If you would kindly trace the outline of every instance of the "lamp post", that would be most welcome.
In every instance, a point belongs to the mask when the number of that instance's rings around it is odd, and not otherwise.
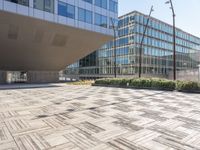
[[[150,11],[148,17],[145,27],[142,37],[142,38],[139,49],[139,78],[141,78],[141,76],[142,68],[141,70],[142,64],[142,47],[145,35],[147,29],[151,14],[154,10],[153,11],[153,6],[152,6]]]
[[[176,17],[173,5],[172,0],[170,0],[165,3],[166,4],[170,4],[171,5],[170,9],[172,10],[173,22],[173,79],[176,80],[176,36],[175,21],[175,15]]]
[[[117,31],[116,33],[117,27],[116,28],[115,24],[112,18],[111,19],[112,27],[114,34],[114,76],[116,79],[117,75],[117,71],[116,73],[117,68],[116,63],[116,45]]]

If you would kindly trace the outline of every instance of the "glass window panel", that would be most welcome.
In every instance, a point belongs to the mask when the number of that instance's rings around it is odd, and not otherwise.
[[[43,10],[44,6],[44,4],[43,0],[34,0],[34,8],[41,10]]]
[[[81,21],[85,21],[85,13],[84,9],[80,8],[79,7],[78,14],[78,20]]]
[[[116,2],[112,0],[110,0],[109,3],[109,9],[110,11],[117,12],[118,11],[118,7],[116,6],[118,6],[117,2]]]
[[[74,19],[75,19],[75,7],[72,5],[70,5],[66,3],[59,1],[58,4],[58,15],[59,15],[67,17]]]
[[[60,2],[59,0],[58,7],[58,15],[65,16],[66,18],[67,10],[66,3]]]
[[[95,5],[101,7],[101,0],[95,0]]]
[[[93,17],[92,12],[87,10],[86,11],[86,15],[85,20],[87,23],[91,23],[92,24],[93,20],[92,22],[93,18],[92,20]]]
[[[75,7],[71,5],[67,4],[67,17],[74,19],[75,17]]]
[[[113,29],[113,25],[114,23],[114,27],[117,28],[118,26],[118,20],[113,18],[110,18],[109,21],[109,28],[112,29]],[[120,32],[120,31],[121,30],[117,31]]]
[[[53,13],[54,11],[54,0],[34,0],[34,8],[45,11]]]
[[[97,14],[95,14],[95,25],[100,25],[101,23],[101,15]]]
[[[102,19],[101,26],[107,28],[107,17],[106,16],[102,16]]]
[[[108,9],[107,8],[107,0],[102,0],[102,8]]]
[[[25,6],[29,6],[29,0],[5,0],[11,2],[18,4],[25,5]]]
[[[93,0],[82,0],[84,1],[92,4],[93,2]]]
[[[79,21],[87,22],[88,23],[92,23],[93,21],[92,22],[93,18],[92,20],[93,17],[92,12],[81,8],[79,8],[79,18],[78,16]]]
[[[54,11],[54,0],[44,0],[44,11],[50,12],[53,13]]]
[[[107,9],[107,0],[95,0],[95,5],[103,8]]]

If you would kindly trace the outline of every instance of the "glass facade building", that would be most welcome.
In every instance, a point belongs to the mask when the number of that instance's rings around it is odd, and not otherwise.
[[[5,83],[7,82],[7,78],[8,72],[13,72],[18,71],[27,74],[27,83],[58,82],[59,76],[58,72],[64,69],[69,65],[97,49],[102,45],[113,39],[113,32],[109,25],[111,24],[111,20],[118,20],[118,0],[0,0],[0,34],[0,46],[1,44],[0,53],[0,73],[0,82]],[[93,61],[85,64],[83,60],[83,65],[86,66],[89,64],[95,65]],[[88,59],[94,58],[96,56],[94,55]]]
[[[109,35],[113,35],[112,31],[109,27],[110,21],[111,19],[115,19],[115,21],[118,17],[118,0],[1,0],[0,3],[0,10],[2,9],[6,11],[9,11],[17,13],[24,15],[46,20],[49,21],[62,24],[69,25],[71,26],[89,30],[102,33]],[[27,7],[22,7],[22,6],[26,6]]]
[[[168,77],[169,73],[173,70],[173,27],[166,23],[152,17],[151,17],[149,22],[142,47],[142,74],[147,76],[151,76]],[[139,49],[142,37],[147,20],[148,16],[136,11],[130,13],[123,16],[119,17],[118,27],[117,46],[116,54],[117,76],[138,76],[139,68],[138,70],[139,62]],[[110,77],[114,76],[114,66],[115,62],[113,41],[108,42],[108,43],[92,54],[82,59],[74,65],[69,66],[66,70],[66,74],[73,74],[74,72],[78,73],[80,77],[87,78]],[[192,35],[176,27],[176,59],[177,70],[181,70],[192,69],[197,68],[198,64],[200,64],[200,38]]]

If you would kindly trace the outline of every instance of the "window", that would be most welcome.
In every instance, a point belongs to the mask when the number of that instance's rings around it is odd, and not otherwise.
[[[101,7],[105,9],[107,9],[107,0],[95,0],[95,5]]]
[[[58,15],[65,16],[63,17],[68,17],[74,19],[75,19],[75,7],[72,5],[59,1],[58,4]]]
[[[82,0],[91,4],[93,4],[93,0]]]
[[[45,0],[46,6],[49,7],[51,6],[51,1],[49,0]]]
[[[112,29],[113,29],[113,25],[114,23],[114,28],[117,28],[118,26],[118,20],[113,18],[110,18],[109,23],[109,28]]]
[[[67,17],[75,19],[75,7],[71,5],[67,4]]]
[[[93,18],[92,20],[93,17],[92,12],[81,8],[79,8],[78,11],[78,20],[81,21],[92,24],[93,22]]]
[[[101,0],[95,0],[95,5],[101,7]]]
[[[5,0],[11,2],[18,4],[25,5],[25,6],[29,6],[29,0]]]
[[[102,0],[102,8],[108,9],[107,8],[107,0]]]
[[[109,3],[109,10],[116,13],[118,12],[118,6],[117,2],[116,2],[112,0],[110,0]]]
[[[95,14],[95,25],[101,26],[102,27],[107,28],[107,17],[99,14]]]
[[[53,6],[54,0],[44,0],[44,11],[51,12],[53,13],[54,11],[54,4]]]
[[[45,11],[47,12],[54,13],[54,0],[34,0],[34,8]]]
[[[58,7],[58,15],[65,16],[66,16],[67,13],[66,4],[62,2],[59,2]]]
[[[107,28],[107,17],[105,16],[101,16],[101,26]]]
[[[93,22],[93,16],[91,11],[86,10],[85,13],[86,14],[85,17],[85,22],[90,23],[92,24]]]
[[[79,8],[78,11],[78,20],[81,21],[85,22],[85,10],[81,8]]]

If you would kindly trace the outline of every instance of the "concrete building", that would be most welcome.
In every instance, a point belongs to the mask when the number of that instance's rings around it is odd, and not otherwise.
[[[142,49],[142,76],[170,78],[171,71],[173,70],[173,27],[169,24],[155,18],[151,17],[148,25],[143,44]],[[119,17],[118,27],[117,48],[116,52],[117,56],[116,60],[117,68],[117,77],[138,77],[139,67],[139,47],[147,20],[149,16],[136,11],[132,12],[127,14]],[[112,40],[106,44],[99,49],[95,52],[91,54],[72,65],[68,66],[65,72],[68,77],[77,78],[93,78],[110,77],[114,77],[115,60],[114,53],[114,45]],[[177,71],[184,70],[189,70],[197,68],[200,63],[200,38],[197,37],[178,28],[176,28],[176,59]]]
[[[0,82],[5,83],[7,79],[7,71],[18,71],[26,73],[28,82],[34,83],[35,82],[54,82],[58,80],[58,72],[64,69],[67,65],[71,64],[95,50],[105,43],[113,38],[113,31],[109,27],[110,18],[117,19],[118,15],[117,10],[118,4],[117,0],[0,0],[0,57]]]

